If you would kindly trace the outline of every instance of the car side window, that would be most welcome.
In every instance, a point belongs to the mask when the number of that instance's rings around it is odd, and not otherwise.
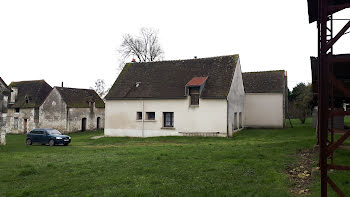
[[[45,132],[41,130],[37,132],[39,133],[37,134],[43,135],[44,133]]]
[[[37,134],[37,130],[33,130],[29,133],[33,134]]]

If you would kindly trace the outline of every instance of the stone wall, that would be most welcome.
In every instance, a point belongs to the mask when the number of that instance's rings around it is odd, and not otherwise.
[[[82,131],[82,123],[84,118],[86,118],[86,130],[92,130],[97,129],[97,119],[99,116],[100,120],[100,128],[104,128],[104,108],[96,108],[94,107],[92,111],[90,108],[69,108],[69,128],[68,132]]]
[[[53,89],[49,95],[39,109],[40,113],[39,116],[40,128],[53,128],[58,130],[64,133],[76,132],[82,130],[82,122],[83,118],[86,118],[86,130],[92,130],[97,129],[97,118],[100,117],[100,123],[99,128],[104,128],[104,108],[96,108],[94,105],[90,108],[69,108],[62,98],[60,94],[57,89]]]
[[[8,111],[6,119],[7,119],[6,124],[6,129],[7,133],[25,134],[27,133],[38,126],[36,122],[34,120],[34,108],[26,108],[22,109],[17,113],[14,108],[9,108]],[[26,129],[25,130],[25,125],[27,125]],[[14,124],[17,123],[18,121],[18,124]]]
[[[63,101],[61,96],[57,90],[58,89],[53,89],[39,109],[39,127],[44,128],[54,128],[60,131],[64,132],[68,130],[67,123],[68,125],[67,118],[67,106],[65,102]]]

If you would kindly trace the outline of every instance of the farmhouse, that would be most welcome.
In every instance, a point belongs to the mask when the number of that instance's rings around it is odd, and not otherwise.
[[[39,108],[45,99],[52,89],[52,87],[43,80],[37,80],[33,81],[24,81],[14,82],[10,83],[11,92],[8,111],[7,112],[7,120],[6,126],[7,132],[12,133],[26,133],[31,130],[35,128],[39,127]]]
[[[162,136],[179,136],[183,135],[200,136],[230,136],[233,132],[243,128],[244,124],[244,92],[240,62],[238,55],[216,57],[173,61],[165,61],[142,63],[127,63],[113,85],[106,97],[106,109],[105,132],[105,136],[130,136],[139,137]]]
[[[0,76],[0,129],[3,129],[5,127],[6,123],[7,112],[8,104],[8,99],[10,95],[11,90],[7,85],[2,79]]]
[[[94,90],[88,89],[83,89],[60,87],[54,87],[43,103],[39,109],[39,120],[41,128],[54,128],[66,133],[70,132],[90,130],[104,128],[104,108],[105,106],[103,101]]]
[[[252,72],[243,73],[243,80],[245,92],[245,96],[244,103],[245,114],[244,119],[245,127],[256,128],[283,128],[285,124],[285,117],[287,102],[287,77],[284,70],[278,70],[276,71]]]

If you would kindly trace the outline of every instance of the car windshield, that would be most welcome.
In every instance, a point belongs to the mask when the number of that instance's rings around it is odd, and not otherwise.
[[[50,134],[56,135],[60,135],[62,134],[58,131],[56,130],[48,130],[46,131]]]

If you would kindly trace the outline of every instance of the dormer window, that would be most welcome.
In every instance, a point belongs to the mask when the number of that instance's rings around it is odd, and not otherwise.
[[[188,96],[190,96],[190,106],[199,106],[199,100],[201,93],[204,88],[206,81],[209,78],[207,77],[194,77],[186,84],[185,89],[185,94]]]
[[[25,102],[28,104],[30,100],[28,96],[25,96]]]
[[[16,99],[17,101],[18,89],[16,87],[12,87],[11,89],[11,93],[10,102],[11,104],[15,103]]]
[[[189,94],[191,98],[190,105],[199,105],[199,98],[200,94],[199,87],[190,87],[189,90]]]

